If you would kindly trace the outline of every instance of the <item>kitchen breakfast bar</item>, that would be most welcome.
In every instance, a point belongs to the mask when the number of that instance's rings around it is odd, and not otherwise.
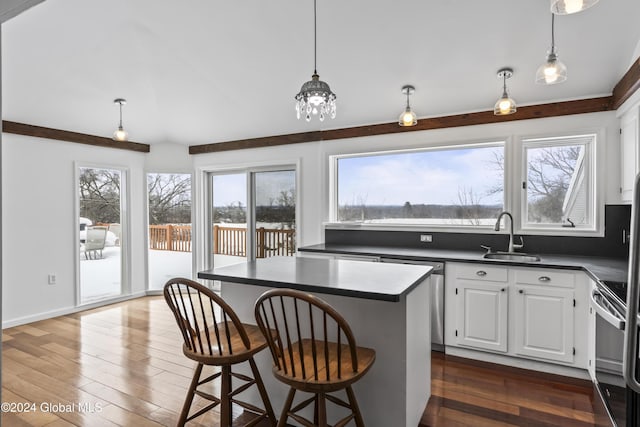
[[[370,371],[353,387],[367,427],[414,426],[418,425],[430,395],[431,370],[429,278],[432,267],[344,260],[298,257],[272,257],[199,272],[199,279],[217,280],[221,282],[221,295],[231,306],[243,322],[255,324],[254,303],[262,293],[271,288],[290,288],[314,294],[334,307],[346,320],[353,330],[357,345],[374,349],[376,353],[376,360]],[[288,387],[276,380],[271,373],[272,361],[268,351],[263,351],[255,357],[277,416],[283,407]],[[327,409],[330,421],[343,414],[343,409],[330,404]],[[246,400],[259,405],[260,400],[256,391],[248,390]]]

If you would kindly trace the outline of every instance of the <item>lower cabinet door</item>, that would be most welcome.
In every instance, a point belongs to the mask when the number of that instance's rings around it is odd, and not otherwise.
[[[459,345],[501,352],[507,352],[507,320],[508,288],[505,283],[496,283],[476,281],[458,280],[456,284],[457,316],[456,343]]]
[[[562,289],[549,289],[540,287],[520,286],[515,286],[513,312],[515,331],[515,353],[520,355],[564,362],[574,362],[574,290]]]

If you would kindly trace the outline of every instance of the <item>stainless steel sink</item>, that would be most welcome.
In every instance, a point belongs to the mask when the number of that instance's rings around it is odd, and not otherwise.
[[[531,262],[536,262],[540,261],[540,257],[536,255],[514,252],[491,252],[484,254],[483,258],[487,259],[506,260],[510,261]]]

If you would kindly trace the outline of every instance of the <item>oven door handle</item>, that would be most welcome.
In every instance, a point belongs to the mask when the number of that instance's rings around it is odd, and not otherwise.
[[[606,297],[601,294],[597,289],[593,289],[591,296],[591,304],[595,311],[599,315],[608,323],[620,330],[624,330],[626,322],[623,316],[619,313],[607,302]]]

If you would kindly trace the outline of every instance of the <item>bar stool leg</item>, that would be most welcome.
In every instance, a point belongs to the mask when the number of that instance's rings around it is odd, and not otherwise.
[[[355,418],[355,422],[358,427],[364,427],[364,422],[354,393],[350,384],[346,389],[347,394],[349,402]]]
[[[324,393],[319,393],[317,396],[317,400],[318,422],[318,426],[323,427],[327,427],[326,399]]]
[[[291,408],[292,404],[296,391],[292,386],[290,389],[283,407],[280,418],[278,422],[277,427],[286,427],[287,425],[286,423],[288,418],[288,414]]]
[[[276,427],[276,421],[275,414],[269,399],[268,394],[264,385],[260,374],[255,362],[253,358],[250,358],[249,361],[253,374],[254,378],[263,402],[266,411],[270,421],[271,427]]]
[[[230,427],[232,424],[232,417],[231,404],[229,395],[231,392],[231,367],[228,365],[222,365],[221,388],[221,427]]]
[[[181,413],[179,417],[178,424],[181,427],[185,425],[196,389],[197,388],[200,377],[203,367],[203,363],[198,363],[193,376]]]

